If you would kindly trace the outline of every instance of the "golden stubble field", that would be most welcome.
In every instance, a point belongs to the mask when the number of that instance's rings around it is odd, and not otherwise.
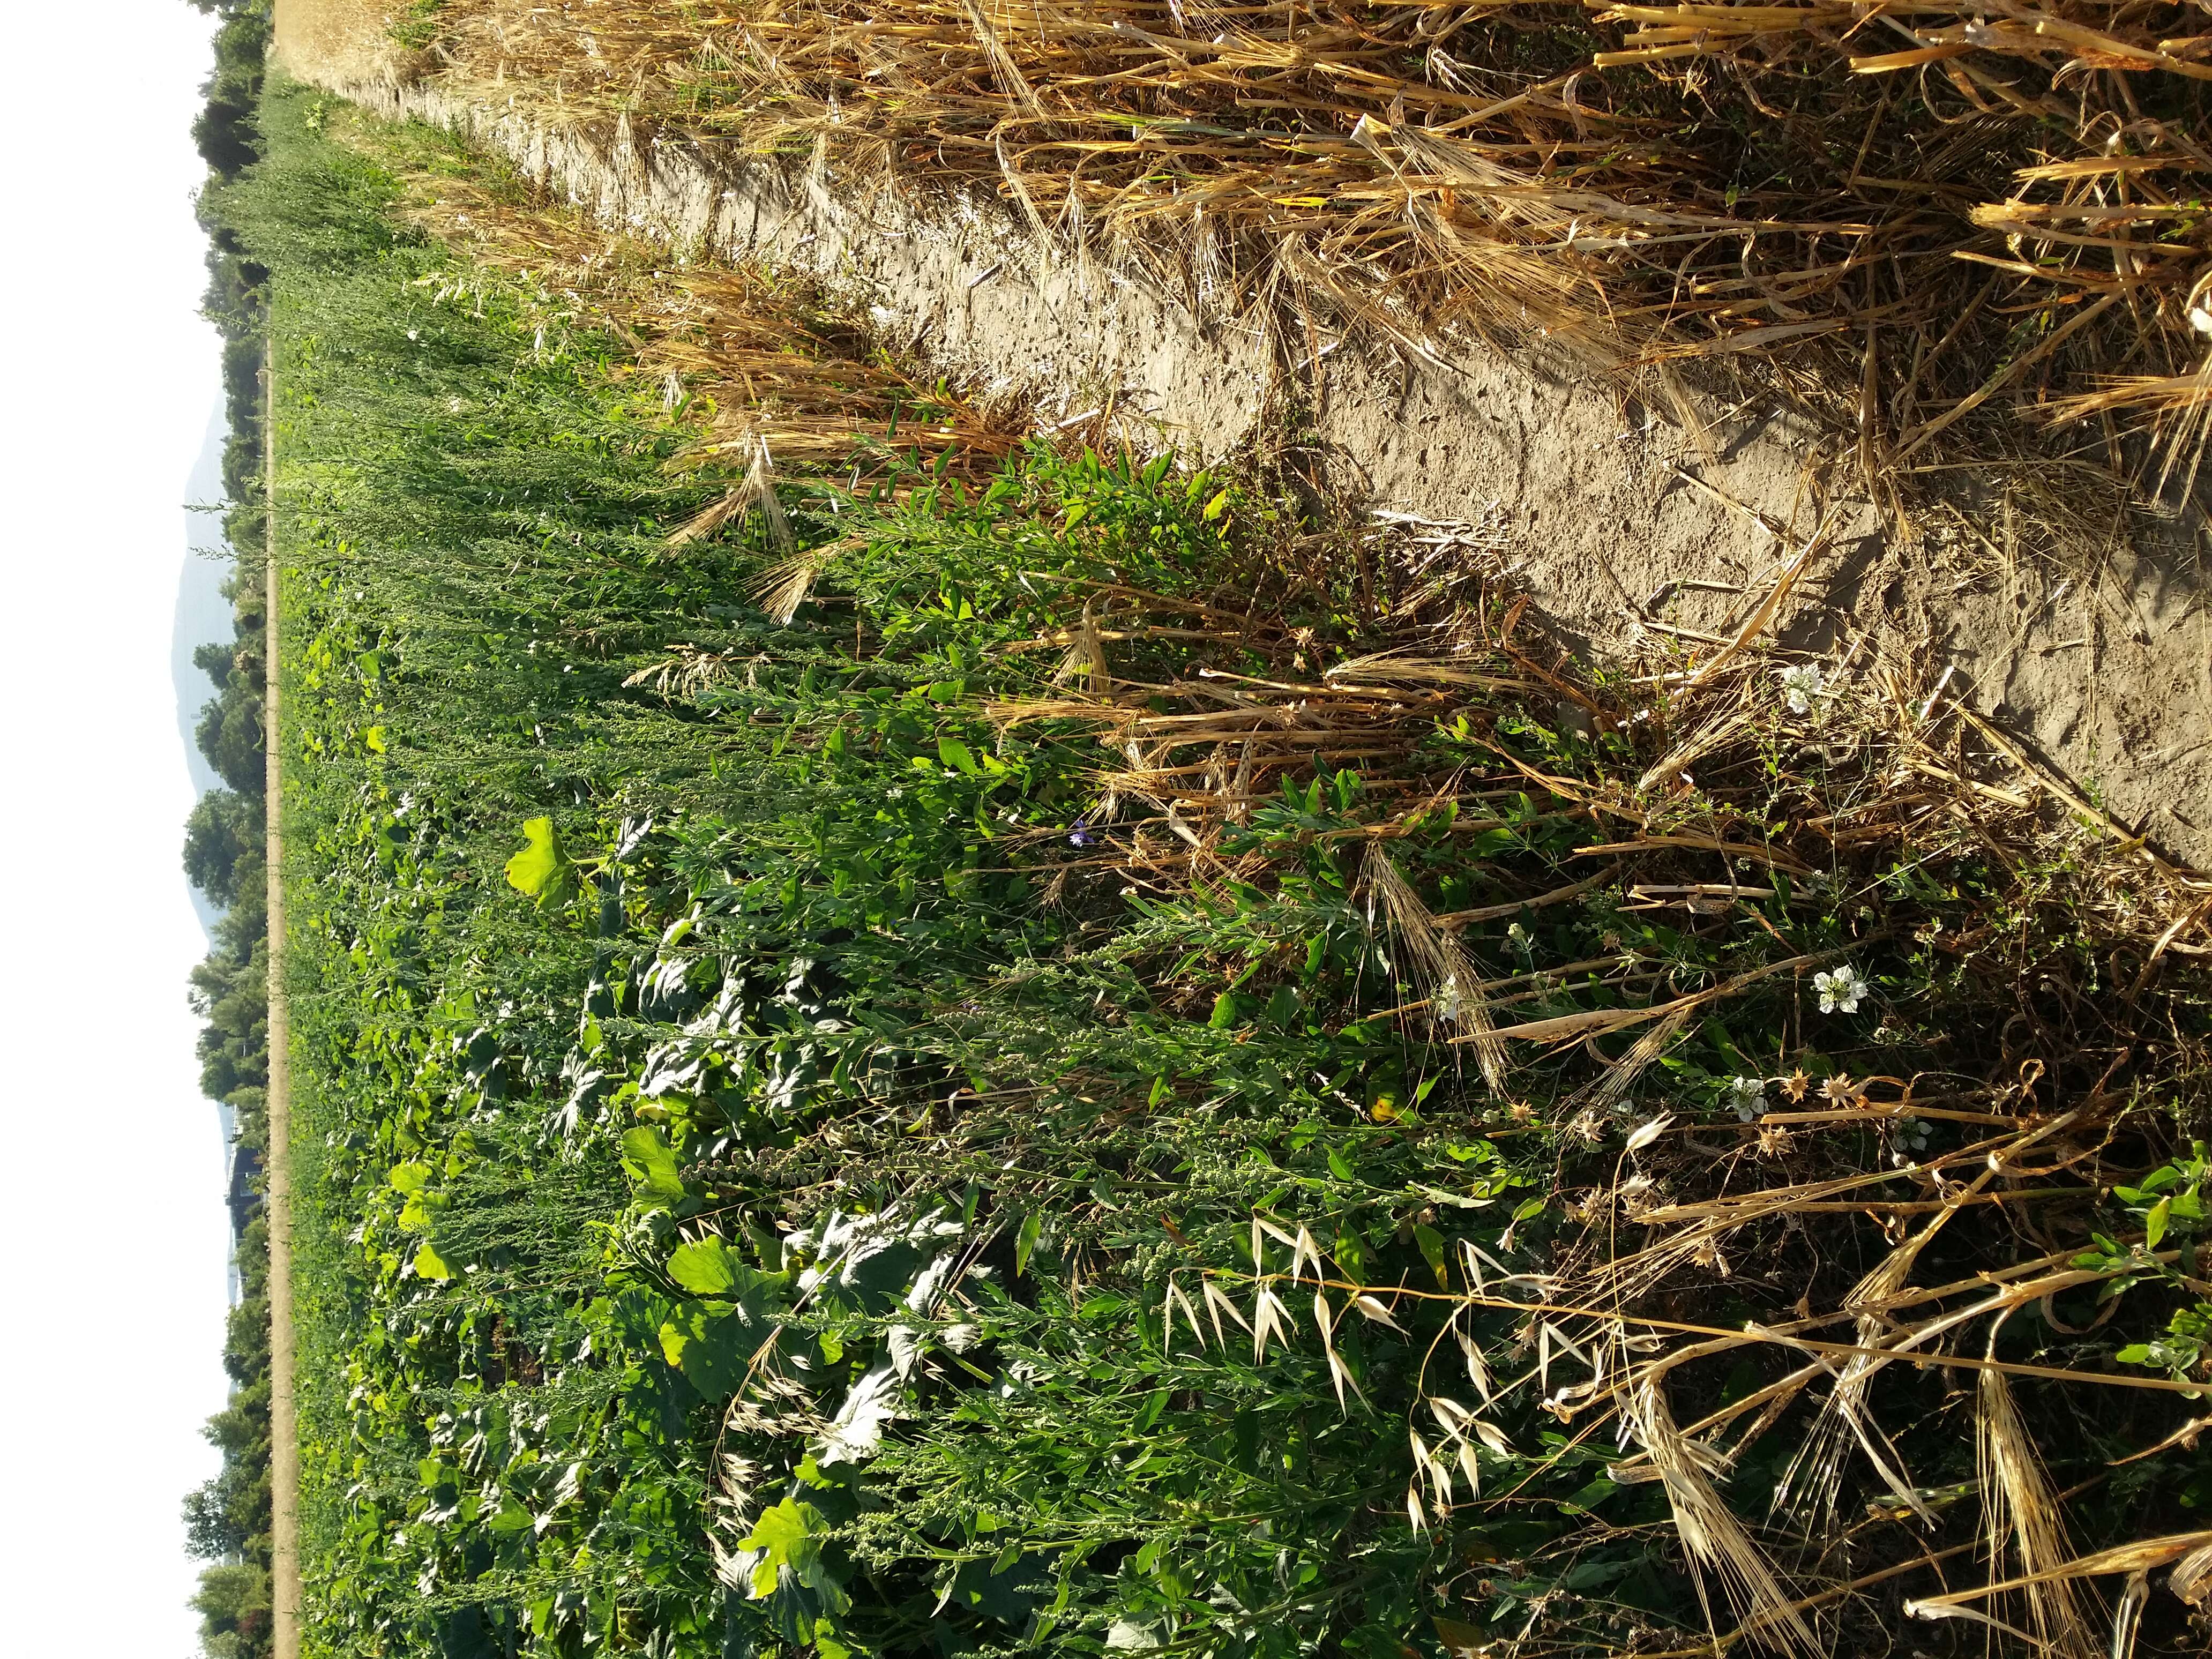
[[[380,0],[278,0],[275,12],[275,53],[278,65],[299,79],[324,82],[346,83],[386,79],[395,70],[399,51],[386,33],[394,7]]]
[[[2126,526],[2087,510],[2074,474],[1946,468],[1948,505],[1904,528],[1886,518],[1830,435],[1767,397],[1700,403],[1695,427],[1555,352],[1456,336],[1414,350],[1375,325],[1331,338],[1282,302],[1221,301],[1139,270],[1103,283],[1061,239],[1008,216],[988,189],[957,205],[839,166],[793,172],[731,139],[664,120],[642,144],[606,94],[612,62],[580,42],[624,10],[623,0],[545,9],[519,0],[448,9],[476,18],[476,40],[538,42],[543,61],[409,53],[385,33],[398,0],[278,0],[276,59],[289,73],[378,108],[465,130],[608,228],[840,285],[889,344],[1060,432],[1089,412],[1116,411],[1134,436],[1211,459],[1249,441],[1284,400],[1313,409],[1315,436],[1376,505],[1436,521],[1495,520],[1538,612],[1580,647],[1629,655],[1651,641],[1723,635],[1808,538],[1827,550],[1773,617],[1774,632],[1795,645],[1844,650],[1844,641],[1886,641],[1928,696],[1938,684],[2180,863],[2212,866],[2212,613],[2204,607],[2197,514]],[[576,76],[554,72],[573,43]]]

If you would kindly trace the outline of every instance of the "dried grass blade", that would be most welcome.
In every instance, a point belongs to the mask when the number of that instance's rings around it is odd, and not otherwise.
[[[1966,1610],[1965,1604],[2057,1578],[2081,1578],[2148,1571],[2212,1550],[2212,1528],[2134,1541],[2075,1559],[2040,1573],[2019,1576],[1973,1589],[1907,1601],[1905,1611],[1915,1617],[1935,1619],[1956,1616],[1978,1617]],[[2191,1582],[2202,1600],[2205,1590],[2204,1574],[2212,1571],[2211,1559]]]
[[[1746,1635],[1779,1653],[1819,1654],[1822,1647],[1779,1574],[1721,1498],[1692,1448],[1676,1427],[1657,1381],[1648,1377],[1632,1389],[1624,1407],[1628,1425],[1658,1472],[1675,1520],[1677,1534],[1693,1564],[1705,1570],[1692,1576],[1710,1625],[1712,1613],[1705,1586],[1707,1573],[1717,1579]]]
[[[1986,1540],[1991,1562],[2002,1561],[2008,1544],[2028,1580],[2024,1590],[2039,1650],[2066,1659],[2096,1659],[2086,1636],[2087,1620],[2069,1579],[2051,1576],[2067,1561],[2069,1553],[2057,1503],[2002,1372],[1984,1370],[1978,1379],[1977,1423],[1978,1459],[1984,1501]]]
[[[1494,1016],[1482,992],[1483,977],[1473,959],[1449,930],[1443,927],[1401,873],[1380,840],[1370,844],[1364,872],[1370,892],[1397,942],[1413,985],[1429,1001],[1432,1028],[1468,1027],[1450,1042],[1473,1043],[1486,1081],[1494,1093],[1503,1094],[1506,1085],[1505,1054],[1498,1036]]]

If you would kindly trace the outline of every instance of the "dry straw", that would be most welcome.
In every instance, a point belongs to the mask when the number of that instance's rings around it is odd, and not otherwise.
[[[776,465],[850,465],[857,452],[904,450],[947,458],[950,469],[969,477],[990,473],[1021,440],[1011,411],[988,407],[942,383],[927,383],[904,371],[802,285],[778,283],[758,273],[672,262],[665,252],[596,228],[577,212],[549,202],[507,200],[466,179],[442,173],[414,177],[414,218],[479,268],[499,274],[539,313],[541,345],[560,329],[587,328],[615,336],[632,361],[628,373],[697,434],[685,461],[723,473],[743,469],[741,483],[671,538],[675,547],[719,532],[729,520],[760,511],[776,544],[786,545],[770,478]]]
[[[1111,0],[1076,7],[1036,0],[744,0],[680,9],[640,0],[455,0],[432,58],[447,76],[574,121],[609,115],[798,155],[826,140],[848,170],[994,192],[1035,235],[1146,264],[1176,287],[1227,307],[1297,290],[1305,308],[1404,339],[1445,325],[1555,342],[1601,368],[1646,374],[1668,403],[1682,404],[1672,364],[1768,359],[1854,434],[1869,471],[1929,459],[1979,416],[2009,405],[2101,459],[2124,459],[2126,432],[2160,435],[2160,480],[2191,477],[2212,414],[2212,229],[2197,206],[2212,169],[2199,108],[2212,73],[2198,13],[2185,5],[2087,0],[1863,5],[1574,4],[1224,7],[1173,0]]]

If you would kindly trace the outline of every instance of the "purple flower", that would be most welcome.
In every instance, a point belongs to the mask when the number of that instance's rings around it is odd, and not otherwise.
[[[1090,833],[1087,815],[1079,818],[1070,830],[1067,839],[1071,845],[1079,848],[1095,845],[1096,838]]]

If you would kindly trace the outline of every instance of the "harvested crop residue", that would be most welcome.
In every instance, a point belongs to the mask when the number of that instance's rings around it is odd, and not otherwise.
[[[592,58],[623,48],[549,12],[491,23],[523,31],[577,30],[575,80],[404,72],[370,6],[285,0],[279,37],[295,71],[386,110],[456,127],[514,158],[530,179],[616,228],[703,258],[794,274],[833,286],[894,353],[927,363],[988,402],[1027,408],[1039,428],[1098,441],[1164,441],[1203,456],[1286,440],[1305,453],[1318,488],[1440,522],[1494,521],[1539,611],[1570,638],[1625,657],[1659,647],[1706,653],[1734,632],[1808,544],[1818,549],[1765,621],[1789,644],[1830,647],[1836,672],[1861,672],[1879,653],[2011,734],[2024,754],[2182,861],[2212,863],[2212,618],[2203,604],[2200,513],[2160,523],[2131,511],[2105,475],[2086,464],[1956,466],[1929,476],[1910,506],[1869,498],[1867,437],[1822,421],[1757,381],[1594,369],[1586,343],[1494,345],[1466,329],[1422,331],[1402,308],[1363,301],[1335,273],[1304,282],[1293,260],[1249,266],[1200,219],[1177,263],[1146,246],[1085,234],[1061,208],[1049,223],[1010,169],[990,185],[897,177],[820,142],[809,160],[764,157],[738,140],[666,123],[649,132],[590,94]]]
[[[319,84],[366,85],[386,82],[398,73],[404,52],[387,31],[395,15],[404,9],[404,3],[385,3],[383,0],[284,0],[275,8],[274,62],[299,78]]]

